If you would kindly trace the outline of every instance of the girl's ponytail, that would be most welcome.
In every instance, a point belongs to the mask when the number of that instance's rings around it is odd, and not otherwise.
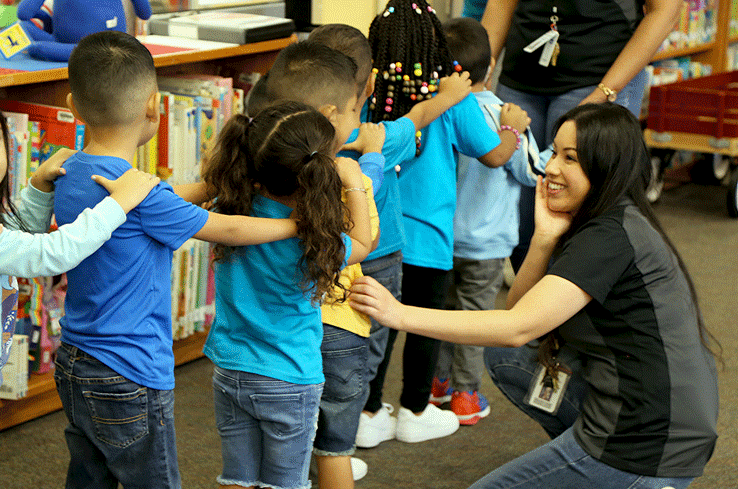
[[[235,116],[222,131],[216,149],[203,174],[212,196],[216,197],[215,210],[225,214],[250,215],[254,196],[260,191],[273,198],[282,198],[294,203],[299,238],[303,253],[299,264],[306,292],[311,292],[314,300],[318,301],[337,284],[339,272],[344,262],[345,250],[343,234],[348,228],[346,208],[341,199],[342,184],[333,159],[335,128],[319,111],[300,102],[284,102],[264,108],[253,120],[241,115]],[[225,258],[225,247],[216,247],[216,259]]]
[[[256,192],[253,177],[253,160],[249,151],[249,138],[253,119],[238,113],[230,119],[219,135],[217,143],[203,169],[202,177],[207,186],[208,194],[216,199],[214,210],[222,214],[235,215],[248,215],[251,210],[252,201]],[[215,261],[222,259],[229,253],[229,247],[217,243],[214,248]]]
[[[303,250],[301,265],[307,282],[314,283],[313,300],[320,300],[325,293],[331,291],[337,284],[338,272],[342,267],[345,256],[345,249],[342,234],[348,230],[347,209],[341,198],[342,185],[332,156],[324,150],[314,150],[305,156],[303,165],[297,176],[298,187],[296,212],[298,216],[298,232]]]

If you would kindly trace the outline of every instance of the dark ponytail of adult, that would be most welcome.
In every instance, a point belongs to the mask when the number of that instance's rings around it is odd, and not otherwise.
[[[219,135],[217,143],[203,171],[203,179],[207,186],[208,194],[215,197],[216,201],[214,210],[222,214],[235,215],[249,215],[256,190],[254,179],[250,176],[254,173],[248,146],[251,119],[241,114],[237,114],[230,119]],[[216,261],[224,258],[233,249],[217,243],[214,247],[214,257]]]

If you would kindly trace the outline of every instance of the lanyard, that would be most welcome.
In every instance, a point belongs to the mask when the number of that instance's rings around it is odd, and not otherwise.
[[[559,34],[557,26],[559,19],[557,12],[557,6],[552,6],[552,14],[549,19],[551,23],[547,32],[540,36],[524,48],[525,52],[531,53],[543,46],[539,62],[540,65],[545,67],[552,66],[556,66],[557,60],[560,50],[558,42]]]

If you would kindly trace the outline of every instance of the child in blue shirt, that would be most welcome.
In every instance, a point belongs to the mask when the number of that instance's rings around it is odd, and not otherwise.
[[[534,187],[536,182],[533,163],[541,163],[535,170],[542,176],[545,162],[538,158],[535,142],[526,128],[530,120],[525,111],[512,104],[505,104],[486,88],[493,64],[490,53],[487,32],[479,22],[470,18],[458,18],[443,24],[449,49],[456,60],[470,72],[472,91],[484,113],[489,126],[500,133],[501,143],[495,150],[508,159],[504,166],[490,169],[469,156],[460,155],[457,176],[457,206],[454,218],[454,238],[453,281],[447,308],[454,309],[487,310],[494,309],[496,296],[502,283],[504,259],[510,255],[518,240],[518,207],[521,185]],[[463,425],[473,425],[491,412],[487,400],[479,391],[481,380],[483,347],[442,342],[432,390],[431,402],[439,404],[450,401],[450,407]],[[507,124],[516,131],[500,129]]]
[[[342,300],[346,288],[338,283],[340,268],[363,260],[371,246],[367,193],[358,163],[345,157],[334,160],[335,153],[346,138],[350,111],[356,106],[352,64],[350,69],[348,90],[340,90],[340,83],[327,77],[337,100],[343,99],[334,125],[316,109],[299,102],[278,102],[259,111],[253,120],[237,114],[226,126],[203,178],[214,191],[218,213],[277,218],[297,214],[299,237],[274,243],[235,249],[216,246],[216,316],[203,351],[215,364],[213,379],[216,421],[222,441],[223,471],[217,481],[225,486],[309,488],[308,471],[324,378],[321,355],[322,328],[320,302],[327,299]],[[299,50],[304,46],[292,45],[285,50]]]
[[[456,204],[456,164],[459,153],[475,157],[487,166],[502,166],[507,160],[499,157],[493,150],[500,142],[500,136],[488,127],[476,99],[471,94],[421,131],[416,140],[416,157],[401,163],[397,177],[406,242],[403,248],[402,303],[439,309],[444,307],[450,281],[453,253],[453,220]],[[370,28],[369,37],[377,76],[375,92],[370,107],[371,121],[396,120],[405,114],[419,101],[431,96],[437,89],[440,77],[463,70],[462,66],[453,61],[448,51],[440,22],[426,1],[391,0],[384,11],[375,18]],[[458,429],[459,423],[455,415],[428,404],[438,353],[439,342],[417,335],[407,335],[403,357],[403,390],[400,400],[401,408],[397,419],[396,438],[402,441],[416,442],[448,435]],[[392,422],[382,405],[379,389],[374,389],[378,380],[383,379],[389,359],[389,353],[396,334],[391,331],[385,358],[380,366],[365,410],[384,420],[371,428],[382,433],[384,440],[392,436]]]
[[[20,195],[20,205],[17,210],[10,195],[7,152],[9,141],[8,127],[4,116],[0,113],[0,128],[2,132],[2,143],[0,147],[0,239],[0,282],[2,286],[2,309],[0,318],[2,322],[0,348],[0,386],[2,382],[2,368],[7,362],[16,325],[18,293],[17,277],[31,277],[57,275],[66,272],[95,251],[110,237],[114,229],[124,222],[126,213],[138,204],[159,181],[157,177],[132,169],[114,181],[98,176],[93,177],[112,194],[91,209],[86,209],[74,222],[59,228],[56,233],[46,234],[51,220],[53,201],[53,180],[66,171],[60,166],[74,151],[63,149],[40,165]]]
[[[62,343],[57,352],[55,380],[69,424],[65,432],[70,455],[66,487],[141,486],[153,488],[178,488],[181,484],[177,461],[173,414],[174,388],[171,311],[171,266],[173,250],[192,237],[234,246],[267,242],[294,236],[296,224],[291,220],[262,220],[250,217],[216,215],[182,200],[167,183],[159,183],[128,216],[126,221],[99,250],[68,272],[68,285],[62,329]],[[85,122],[90,140],[83,150],[65,161],[66,174],[57,179],[54,208],[58,224],[64,225],[105,197],[105,191],[89,179],[93,173],[113,179],[129,169],[137,147],[150,139],[159,127],[159,100],[154,63],[149,51],[132,36],[116,31],[104,31],[85,37],[76,47],[69,60],[70,93],[66,102],[77,118]]]

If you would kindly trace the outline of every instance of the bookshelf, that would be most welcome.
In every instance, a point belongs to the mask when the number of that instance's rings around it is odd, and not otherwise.
[[[290,37],[243,45],[224,46],[211,49],[202,49],[155,55],[154,60],[158,75],[169,76],[181,74],[202,74],[228,76],[234,77],[234,84],[238,85],[238,73],[266,73],[281,49],[298,40],[295,34]],[[69,91],[66,67],[40,71],[0,74],[0,98],[61,106],[65,106],[66,95]],[[41,416],[61,409],[61,402],[57,394],[52,372],[42,374],[32,374],[29,380],[27,397],[17,400],[0,400],[0,431]],[[202,357],[202,347],[207,336],[207,332],[197,332],[173,343],[176,366]]]
[[[654,56],[653,61],[657,61],[686,56],[695,61],[712,66],[712,73],[719,73],[728,70],[727,49],[730,44],[738,42],[738,0],[704,0],[696,1],[685,1],[685,9],[689,9],[691,5],[698,4],[709,10],[713,9],[714,18],[710,20],[714,23],[714,32],[710,40],[685,47],[675,48],[669,48],[659,52]],[[677,31],[681,26],[677,22]],[[684,31],[684,26],[681,27]]]

